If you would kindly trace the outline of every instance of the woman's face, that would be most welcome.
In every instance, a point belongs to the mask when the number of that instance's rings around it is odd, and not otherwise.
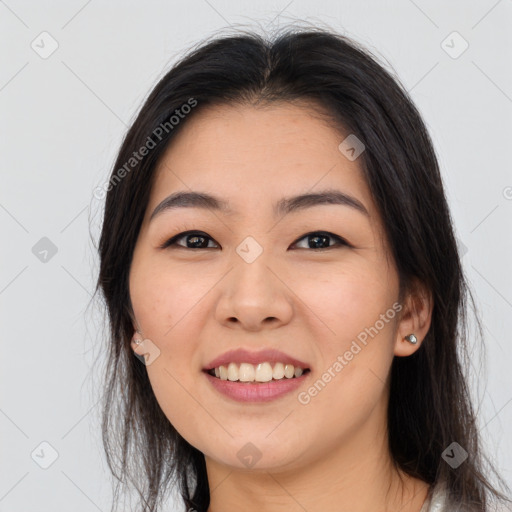
[[[359,447],[380,441],[385,430],[388,376],[391,362],[405,332],[399,332],[398,278],[392,257],[387,252],[383,228],[359,165],[360,159],[349,149],[351,138],[339,149],[344,137],[313,114],[314,109],[279,103],[269,108],[223,106],[198,112],[175,138],[157,169],[150,200],[134,253],[129,284],[134,316],[146,344],[133,350],[151,352],[146,367],[157,401],[173,426],[191,444],[204,453],[210,464],[279,470],[298,467],[330,455],[355,453]],[[228,381],[206,374],[212,362],[230,350],[245,349],[250,355],[226,357],[235,363],[268,362],[278,378],[283,370],[277,363],[300,361],[308,370],[302,376],[260,383],[230,381],[235,378],[250,379],[255,371],[261,380],[269,379],[268,365],[231,365]],[[211,194],[230,209],[190,202],[154,211],[168,196],[177,192]],[[353,200],[324,202],[317,198],[288,202],[293,196],[316,194],[327,191],[348,195]],[[186,231],[200,232],[178,237],[173,245],[165,246],[167,241]],[[274,357],[257,352],[275,349],[283,353]]]

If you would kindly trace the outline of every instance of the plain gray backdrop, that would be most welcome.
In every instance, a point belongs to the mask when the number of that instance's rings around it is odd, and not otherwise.
[[[512,373],[511,369],[512,293],[512,177],[510,151],[512,144],[512,0],[451,1],[401,0],[394,1],[300,0],[269,1],[193,0],[188,2],[79,0],[35,2],[8,0],[0,2],[1,65],[0,70],[1,179],[0,206],[2,241],[0,272],[0,305],[2,342],[0,424],[1,436],[0,511],[109,511],[111,498],[110,481],[100,441],[98,399],[101,393],[101,369],[96,358],[106,347],[101,312],[89,304],[97,276],[98,260],[91,238],[98,239],[103,205],[92,193],[107,180],[124,133],[154,84],[189,47],[224,28],[272,29],[299,20],[330,27],[364,44],[403,82],[423,116],[435,144],[463,258],[464,267],[478,303],[484,325],[487,359],[473,351],[475,368],[483,361],[485,373],[474,386],[480,429],[488,452],[507,481],[512,483]]]

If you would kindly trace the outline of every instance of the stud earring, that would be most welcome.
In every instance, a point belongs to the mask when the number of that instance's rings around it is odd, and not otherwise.
[[[418,340],[414,334],[410,334],[405,336],[405,339],[411,343],[412,344],[416,344]]]

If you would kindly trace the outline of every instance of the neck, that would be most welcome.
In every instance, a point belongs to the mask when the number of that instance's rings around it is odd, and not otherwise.
[[[244,470],[223,465],[207,457],[206,462],[210,492],[210,506],[207,512],[238,512],[242,509],[247,512],[288,512],[292,510],[321,510],[325,512],[389,512],[399,510],[403,512],[419,512],[427,496],[428,484],[403,473],[395,467],[388,449],[387,432],[364,432],[364,426],[351,440],[335,450],[319,454],[302,465],[297,464],[292,468]],[[369,446],[367,439],[372,439]]]

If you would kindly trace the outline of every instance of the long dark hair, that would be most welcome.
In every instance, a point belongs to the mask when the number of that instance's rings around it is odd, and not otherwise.
[[[419,281],[431,291],[434,305],[431,326],[421,347],[412,357],[394,358],[391,369],[391,385],[388,415],[389,447],[397,468],[432,485],[442,480],[457,503],[475,506],[477,510],[489,510],[489,498],[502,497],[485,475],[492,467],[481,453],[476,418],[463,368],[467,355],[467,305],[472,296],[464,276],[433,144],[420,115],[400,82],[381,66],[373,54],[348,38],[324,29],[288,27],[270,39],[246,30],[203,42],[179,61],[155,86],[124,138],[106,192],[105,210],[99,246],[100,268],[96,291],[101,289],[109,316],[109,351],[105,374],[102,433],[108,463],[119,484],[130,484],[137,489],[143,511],[157,511],[170,484],[178,489],[187,507],[206,512],[210,500],[204,455],[184,440],[165,417],[152,391],[144,364],[135,357],[130,345],[133,329],[133,314],[129,297],[128,278],[134,248],[147,205],[157,163],[177,132],[197,112],[210,105],[242,103],[250,104],[307,100],[316,104],[340,131],[355,134],[367,148],[358,159],[383,222],[400,281],[401,296]],[[443,452],[455,440],[470,456],[455,470],[442,459]],[[147,146],[144,156],[138,149]]]

